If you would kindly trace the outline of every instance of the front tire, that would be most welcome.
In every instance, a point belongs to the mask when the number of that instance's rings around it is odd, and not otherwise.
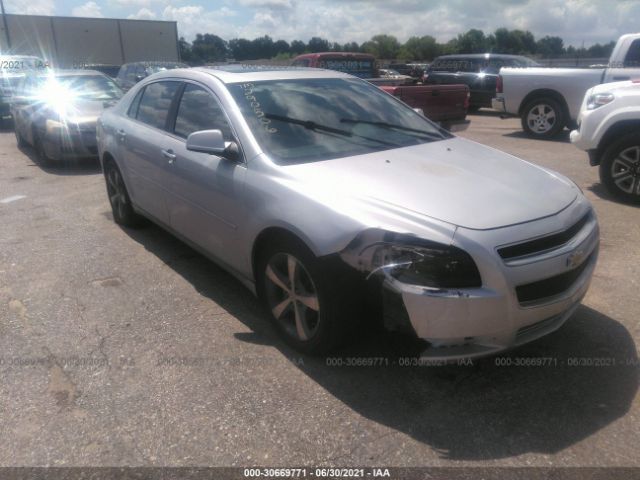
[[[606,149],[602,158],[599,171],[601,182],[611,194],[620,200],[636,204],[640,203],[640,135],[635,133],[624,136],[612,144]]]
[[[266,247],[261,254],[257,265],[258,277],[258,292],[266,308],[273,323],[287,343],[301,352],[314,355],[327,353],[345,342],[357,317],[356,311],[359,301],[346,302],[347,296],[351,293],[355,297],[356,288],[343,288],[336,272],[322,262],[301,242],[290,239],[282,239]]]
[[[52,163],[51,159],[48,156],[44,147],[44,143],[42,139],[42,135],[38,131],[37,129],[33,129],[33,147],[35,151],[38,161],[42,166],[50,166]]]
[[[19,131],[19,130],[18,126],[14,124],[14,132],[16,137],[17,145],[18,148],[23,148],[26,146],[27,142]]]
[[[105,163],[104,172],[108,197],[112,209],[113,217],[115,222],[126,227],[137,227],[142,225],[143,221],[142,217],[134,212],[128,192],[121,173],[117,166],[113,161]]]
[[[534,138],[546,139],[554,137],[564,128],[566,121],[564,110],[559,102],[552,98],[545,97],[531,100],[525,107],[522,112],[521,123],[523,130],[530,136]]]

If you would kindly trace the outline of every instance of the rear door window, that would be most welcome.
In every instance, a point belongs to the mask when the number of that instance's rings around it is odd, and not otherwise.
[[[171,81],[162,81],[149,84],[144,89],[138,106],[136,119],[146,124],[159,129],[166,129],[166,123],[169,111],[171,107],[173,99],[181,82]]]

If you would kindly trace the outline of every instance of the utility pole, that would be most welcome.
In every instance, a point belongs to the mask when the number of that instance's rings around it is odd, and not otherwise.
[[[4,4],[3,0],[0,0],[1,14],[2,12],[3,21],[3,25],[5,33],[7,44],[8,50],[10,51],[12,47],[11,45],[10,36],[8,28],[8,25],[5,12]]]

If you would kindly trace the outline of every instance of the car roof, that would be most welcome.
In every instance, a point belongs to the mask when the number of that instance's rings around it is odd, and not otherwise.
[[[228,65],[197,67],[186,69],[177,69],[154,74],[154,78],[175,76],[177,74],[181,74],[187,77],[191,74],[207,74],[212,76],[225,83],[234,83],[252,81],[296,79],[327,78],[352,78],[352,76],[338,71],[323,69],[301,67],[254,65],[232,64]]]

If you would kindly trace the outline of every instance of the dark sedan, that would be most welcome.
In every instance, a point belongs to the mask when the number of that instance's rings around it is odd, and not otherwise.
[[[467,84],[470,89],[470,110],[486,107],[491,108],[491,102],[496,93],[496,83],[499,72],[502,67],[534,67],[540,65],[528,58],[523,56],[487,53],[485,54],[469,54],[447,55],[436,58],[426,71],[423,78],[423,82],[429,84]]]
[[[33,145],[41,163],[46,164],[50,162],[76,158],[93,157],[97,156],[96,133],[96,122],[103,110],[114,105],[122,95],[122,91],[113,80],[100,72],[88,70],[68,70],[42,75],[25,77],[16,96],[12,99],[11,110],[14,120],[14,127],[18,146]]]

